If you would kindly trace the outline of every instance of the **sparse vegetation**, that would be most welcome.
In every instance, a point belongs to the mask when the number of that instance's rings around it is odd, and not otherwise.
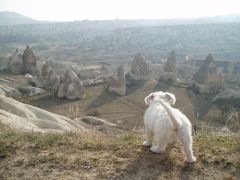
[[[173,179],[185,178],[194,179],[240,179],[240,139],[239,135],[232,136],[216,135],[201,133],[194,138],[194,151],[198,159],[196,164],[187,164],[183,163],[183,156],[179,145],[177,145],[169,151],[163,155],[152,154],[148,149],[140,146],[144,138],[142,134],[129,132],[112,136],[108,136],[103,134],[79,134],[75,133],[55,134],[24,133],[5,128],[0,131],[0,179],[14,179],[19,178],[23,179],[42,178],[46,177],[51,178],[61,178],[66,179],[70,178],[97,179],[150,179],[166,178]]]

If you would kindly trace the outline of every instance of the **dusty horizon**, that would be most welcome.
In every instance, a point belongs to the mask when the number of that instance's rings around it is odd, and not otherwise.
[[[172,0],[168,1],[156,0],[144,0],[140,1],[134,0],[129,1],[125,0],[120,1],[106,0],[99,1],[93,0],[86,1],[68,0],[61,1],[53,0],[49,1],[45,0],[39,1],[24,0],[20,1],[14,0],[2,0],[0,3],[0,11],[4,11],[15,12],[36,20],[47,21],[66,21],[89,20],[113,20],[118,19],[122,20],[131,19],[182,19],[206,17],[211,17],[232,14],[240,14],[239,1],[235,0],[224,0],[220,2],[215,0],[213,1],[209,1],[205,0],[201,1],[184,0],[180,1]]]

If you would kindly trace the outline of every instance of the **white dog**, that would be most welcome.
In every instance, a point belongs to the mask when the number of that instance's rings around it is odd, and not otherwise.
[[[145,103],[149,106],[145,113],[144,118],[144,123],[147,136],[146,141],[142,144],[145,146],[151,146],[150,150],[155,153],[162,153],[166,150],[167,145],[176,141],[180,141],[182,143],[185,156],[187,162],[195,162],[196,158],[193,156],[192,147],[192,128],[191,123],[187,117],[181,112],[179,110],[170,106],[175,104],[176,99],[174,95],[168,92],[159,91],[159,92],[152,93],[145,98]]]

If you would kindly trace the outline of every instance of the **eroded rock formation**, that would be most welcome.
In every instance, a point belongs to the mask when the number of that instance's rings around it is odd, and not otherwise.
[[[200,93],[217,93],[223,86],[223,81],[221,76],[222,75],[218,73],[217,66],[212,55],[213,54],[208,54],[208,55],[203,63],[200,67],[199,69],[194,75],[192,79],[193,81],[193,90],[194,90]]]
[[[23,58],[23,60],[25,73],[28,73],[34,76],[39,76],[39,72],[37,68],[37,61],[36,57],[33,52],[29,47],[27,44],[25,51],[24,49]]]
[[[109,91],[112,92],[113,92],[117,94],[122,96],[126,94],[126,82],[124,69],[122,65],[120,66],[119,66],[116,73],[110,76],[108,76],[105,78],[105,82],[107,85]]]
[[[213,57],[212,54],[209,54],[206,58],[202,65],[200,67],[198,71],[194,74],[193,79],[195,82],[203,84],[204,83],[209,83],[214,82],[219,80],[219,75],[217,71],[217,65],[216,65]]]
[[[18,97],[22,96],[22,93],[17,89],[3,84],[2,86],[0,83],[0,89],[1,93],[0,94],[3,94],[10,97]]]
[[[74,131],[82,132],[85,128],[77,122],[66,117],[52,113],[36,107],[26,104],[17,101],[11,98],[0,96],[0,105],[1,103],[0,112],[0,119],[1,123],[9,127],[22,131],[32,132],[53,133],[60,133]]]
[[[135,56],[133,61],[131,65],[130,72],[129,72],[133,79],[138,80],[142,80],[146,78],[146,76],[150,74],[150,66],[145,59],[145,57],[139,53],[138,52]]]
[[[27,86],[19,87],[18,89],[23,95],[28,96],[33,96],[41,94],[45,92],[43,89],[37,87],[33,87],[28,85]]]
[[[15,74],[24,74],[25,72],[23,60],[22,56],[18,51],[18,49],[16,49],[15,53],[10,57],[9,62],[9,68],[10,72],[14,73]]]
[[[60,78],[54,70],[49,63],[45,62],[45,64],[44,64],[42,69],[41,78],[43,86],[46,90],[48,90],[52,92],[56,92],[58,88],[60,85],[61,80]]]
[[[172,51],[168,57],[166,62],[163,68],[163,74],[161,78],[166,81],[176,81],[177,79],[177,67],[176,56],[175,51]]]
[[[76,74],[73,70],[69,69],[65,74],[64,78],[59,87],[57,92],[57,96],[61,98],[66,98],[71,100],[80,99],[85,97],[85,89],[81,81],[79,80],[77,75]]]

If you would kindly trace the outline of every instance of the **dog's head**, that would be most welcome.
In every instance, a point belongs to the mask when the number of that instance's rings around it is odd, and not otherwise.
[[[167,103],[171,105],[174,105],[176,101],[176,98],[174,94],[167,92],[157,91],[159,92],[155,92],[150,94],[146,97],[145,97],[144,101],[145,100],[146,105],[149,105],[150,103],[155,101],[155,102],[159,100],[162,100]]]

